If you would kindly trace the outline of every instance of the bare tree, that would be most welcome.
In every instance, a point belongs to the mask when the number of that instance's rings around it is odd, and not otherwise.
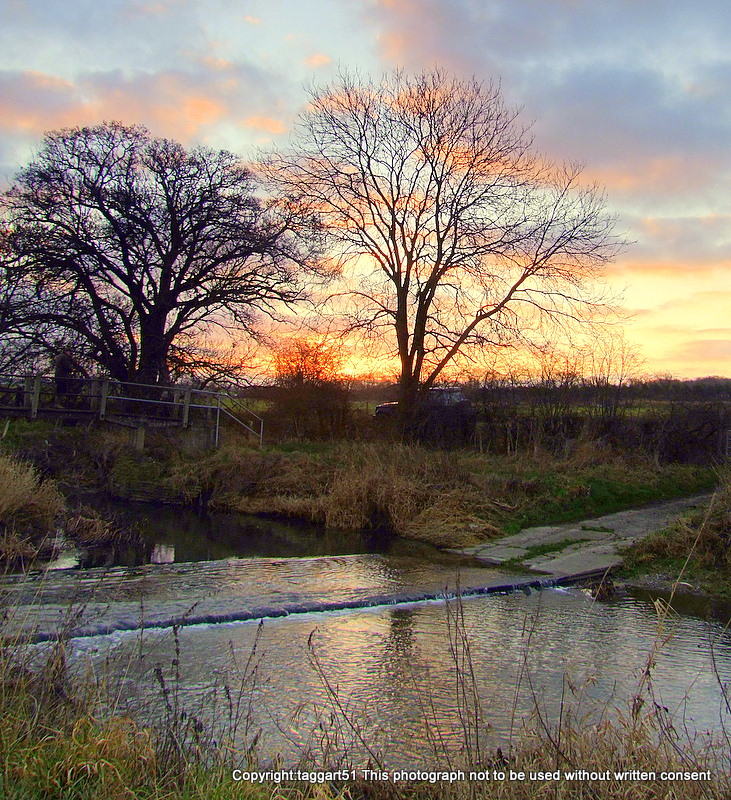
[[[256,334],[258,316],[273,313],[279,302],[291,303],[302,297],[300,266],[306,258],[293,237],[289,218],[266,210],[254,194],[253,176],[232,153],[201,148],[187,150],[174,141],[153,138],[145,128],[113,122],[89,128],[74,128],[48,133],[35,160],[17,176],[16,185],[2,197],[8,248],[7,266],[25,301],[15,307],[14,329],[30,334],[50,328],[83,344],[87,356],[116,379],[152,383],[169,380],[171,354],[180,353],[192,336],[204,336],[219,328]]]
[[[529,336],[547,320],[586,318],[595,298],[593,290],[602,266],[615,255],[621,243],[613,234],[614,220],[604,212],[604,198],[596,188],[581,186],[578,167],[550,165],[533,153],[531,139],[514,111],[505,106],[498,85],[453,79],[439,69],[411,77],[398,70],[377,83],[344,75],[336,85],[313,91],[290,151],[270,154],[262,170],[284,205],[315,216],[330,243],[330,257],[340,266],[348,284],[341,295],[352,328],[389,341],[400,362],[400,393],[404,419],[457,355],[478,348],[503,346]]]
[[[294,337],[274,350],[274,364],[278,389],[277,399],[274,405],[275,423],[289,435],[322,438],[345,434],[349,420],[349,396],[348,385],[342,374],[342,356],[339,346],[325,337]]]

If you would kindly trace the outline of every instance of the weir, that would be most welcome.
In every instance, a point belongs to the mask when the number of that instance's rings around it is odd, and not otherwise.
[[[33,642],[103,635],[119,631],[227,623],[289,616],[431,602],[522,591],[528,593],[558,584],[550,578],[522,577],[457,559],[441,566],[406,556],[361,554],[348,556],[287,559],[243,559],[177,564],[150,564],[141,567],[48,572],[4,577],[0,582],[5,599],[12,612],[4,625],[5,635]]]
[[[473,729],[486,753],[508,745],[522,719],[539,705],[543,721],[552,726],[560,719],[567,679],[583,719],[599,721],[630,705],[653,652],[652,701],[680,714],[683,732],[716,730],[724,721],[723,686],[731,677],[731,647],[726,626],[690,617],[672,617],[672,643],[657,645],[657,611],[649,599],[622,598],[601,604],[576,588],[546,589],[464,596],[458,610],[441,601],[366,606],[365,593],[346,609],[336,612],[293,613],[256,623],[186,625],[71,639],[64,647],[68,665],[82,676],[90,671],[119,676],[114,692],[117,712],[154,721],[167,713],[159,677],[181,701],[179,707],[211,727],[221,723],[221,707],[212,702],[230,692],[247,710],[247,727],[264,757],[280,755],[283,768],[301,763],[300,742],[315,764],[333,763],[334,747],[344,747],[352,765],[367,765],[372,752],[378,752],[384,769],[435,769],[434,740],[457,758],[465,739],[460,707],[467,685],[486,724]],[[346,561],[349,572],[361,576],[360,589],[366,589],[365,576],[395,579],[393,572],[366,561]],[[325,603],[337,584],[328,559],[315,559],[313,565],[326,576]],[[414,579],[413,589],[426,589],[426,576],[404,566],[401,577]],[[337,709],[342,708],[367,743],[347,733],[353,730]],[[49,644],[31,648],[41,660],[48,657]],[[244,750],[250,743],[241,738],[236,744]]]

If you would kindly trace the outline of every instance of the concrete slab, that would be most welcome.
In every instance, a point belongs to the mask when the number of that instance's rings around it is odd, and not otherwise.
[[[519,563],[533,571],[557,578],[563,578],[587,574],[600,574],[621,565],[622,561],[619,551],[641,538],[666,526],[681,514],[710,501],[711,494],[707,494],[665,502],[645,507],[617,512],[581,522],[550,526],[536,526],[496,541],[455,551],[471,555],[490,564],[499,564],[509,561]],[[530,557],[531,548],[557,546],[549,552]]]

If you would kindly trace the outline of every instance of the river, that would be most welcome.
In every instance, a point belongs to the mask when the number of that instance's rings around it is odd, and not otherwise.
[[[657,609],[651,596],[627,592],[607,602],[596,602],[582,589],[566,587],[499,589],[526,580],[459,557],[400,546],[380,552],[281,558],[266,556],[56,572],[4,579],[3,589],[15,612],[6,624],[39,635],[74,629],[67,650],[68,663],[80,674],[103,677],[112,710],[154,721],[171,714],[197,730],[196,735],[220,741],[233,734],[242,750],[253,742],[264,761],[278,754],[293,764],[307,751],[317,762],[336,763],[345,751],[353,762],[406,768],[444,763],[466,750],[488,752],[512,742],[528,719],[540,713],[549,724],[556,722],[562,706],[590,719],[626,713],[652,654],[651,683],[643,689],[646,706],[662,709],[686,737],[720,730],[729,723],[723,688],[731,681],[731,639],[725,625],[728,610],[714,613],[700,601],[680,601],[659,634]]]

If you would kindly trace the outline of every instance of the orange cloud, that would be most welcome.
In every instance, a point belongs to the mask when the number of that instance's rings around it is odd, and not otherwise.
[[[305,59],[304,63],[308,66],[313,67],[320,67],[331,63],[331,59],[326,55],[321,53],[317,53]]]
[[[686,155],[657,156],[640,163],[631,162],[620,167],[589,167],[583,173],[586,178],[608,189],[611,193],[632,194],[654,192],[680,194],[704,189],[718,169],[718,165],[709,157]]]
[[[276,135],[284,133],[287,129],[283,122],[272,117],[264,116],[250,116],[244,122],[245,126],[252,129],[262,131],[271,134]]]
[[[199,136],[202,129],[219,121],[229,110],[221,100],[216,99],[203,87],[191,87],[191,83],[184,75],[169,73],[155,76],[145,76],[133,81],[116,82],[113,78],[108,80],[108,86],[96,85],[96,97],[88,104],[96,120],[109,119],[120,119],[127,122],[141,122],[148,126],[155,135],[163,135],[189,142]]]
[[[731,291],[718,287],[713,279],[701,279],[695,282],[698,291],[689,291],[687,281],[683,284],[680,279],[670,280],[661,276],[654,280],[646,277],[628,287],[626,300],[637,309],[625,327],[628,340],[640,346],[651,372],[667,372],[684,377],[702,377],[708,375],[731,375],[731,329],[728,324],[728,309],[731,304]]]
[[[231,69],[234,64],[229,60],[212,56],[205,56],[198,60],[203,64],[203,65],[215,71],[225,71]]]
[[[0,86],[0,130],[13,133],[21,131],[25,134],[37,136],[50,129],[64,127],[77,124],[76,119],[85,118],[85,106],[78,94],[77,87],[69,81],[58,77],[34,71],[27,71],[9,76]]]
[[[685,282],[702,274],[709,275],[729,274],[731,270],[731,258],[720,261],[676,261],[649,257],[645,259],[619,259],[607,267],[607,274],[624,280],[646,276],[657,278],[679,279]]]
[[[169,13],[177,6],[181,5],[186,0],[159,0],[147,2],[141,1],[134,3],[124,12],[126,16],[133,18],[137,16],[159,17]]]

